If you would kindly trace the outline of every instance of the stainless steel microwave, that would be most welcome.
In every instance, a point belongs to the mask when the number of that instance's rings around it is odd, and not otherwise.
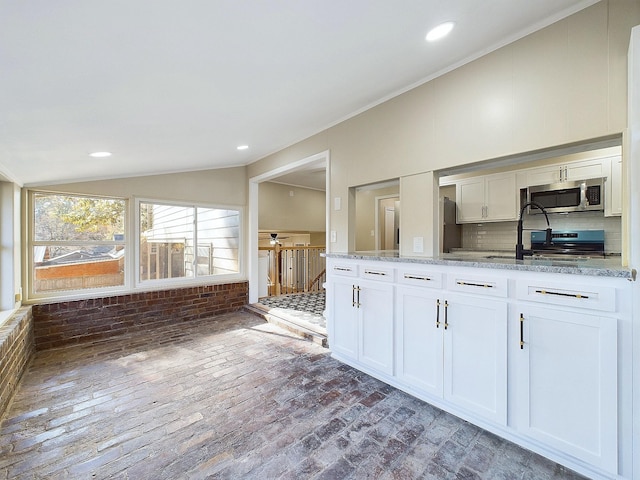
[[[603,178],[589,180],[559,183],[546,185],[529,187],[527,191],[527,201],[531,202],[535,202],[543,206],[548,213],[559,213],[583,211],[604,210],[604,201]],[[529,207],[529,213],[534,214],[542,213],[540,209],[533,207]]]

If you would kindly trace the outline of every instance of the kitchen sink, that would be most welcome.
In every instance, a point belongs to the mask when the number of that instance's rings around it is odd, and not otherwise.
[[[486,259],[515,259],[515,255],[491,255],[483,257]]]

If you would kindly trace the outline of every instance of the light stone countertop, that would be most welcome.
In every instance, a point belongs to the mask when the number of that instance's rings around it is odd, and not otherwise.
[[[635,269],[621,266],[621,260],[619,256],[608,257],[601,259],[558,259],[526,258],[522,260],[516,260],[514,253],[502,252],[459,252],[448,254],[442,254],[436,257],[424,257],[400,256],[397,251],[357,251],[359,252],[336,253],[327,253],[323,255],[328,258],[423,264],[428,265],[438,265],[457,266],[539,272],[624,278],[635,280],[636,274]]]

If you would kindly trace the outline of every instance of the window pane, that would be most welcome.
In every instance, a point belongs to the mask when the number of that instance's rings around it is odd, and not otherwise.
[[[124,285],[124,247],[120,245],[81,245],[47,246],[40,245],[33,248],[33,293],[42,293],[71,290],[119,286]]]
[[[34,197],[34,231],[33,240],[38,241],[65,241],[81,243],[87,241],[104,241],[123,240],[125,220],[125,200],[119,199],[96,198],[54,194],[36,193]]]
[[[140,203],[140,210],[140,281],[148,280],[187,277],[194,277],[194,209],[190,207],[172,206],[147,203]]]
[[[124,286],[125,254],[124,246],[126,201],[121,199],[87,197],[46,193],[33,193],[33,230],[30,241],[37,243],[32,247],[32,293],[39,294],[75,290],[120,286]]]
[[[198,220],[197,225],[198,250],[197,263],[198,275],[211,275],[237,273],[240,269],[238,260],[240,220],[239,212],[235,210],[220,209],[198,208],[197,213]]]

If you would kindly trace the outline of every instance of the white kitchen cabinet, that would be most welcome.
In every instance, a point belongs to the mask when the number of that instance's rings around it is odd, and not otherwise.
[[[511,172],[468,178],[456,182],[457,223],[484,222],[517,220],[518,213],[518,192],[516,186],[516,172]]]
[[[397,288],[396,343],[396,375],[399,381],[409,388],[418,392],[438,397],[443,397],[443,349],[444,345],[442,334],[444,327],[444,304],[443,291],[432,291],[422,288],[402,286]]]
[[[359,361],[364,364],[387,375],[393,375],[393,330],[394,310],[393,285],[369,281],[360,281],[355,295],[359,295],[355,308],[358,314],[359,326]]]
[[[396,342],[396,375],[399,380],[418,392],[442,398],[472,413],[489,419],[502,425],[506,424],[507,402],[507,307],[506,301],[485,299],[469,295],[452,294],[446,291],[432,291],[411,287],[399,287],[397,291]]]
[[[585,160],[534,168],[526,170],[527,182],[527,186],[534,186],[573,181],[578,181],[596,178],[607,177],[607,172],[606,163],[600,158]]]
[[[618,452],[617,409],[617,320],[613,318],[541,307],[520,305],[519,312],[520,345],[513,360],[517,369],[517,392],[516,397],[517,429],[525,435],[609,472],[617,472]]]
[[[387,375],[393,375],[393,333],[394,289],[393,284],[382,281],[373,281],[347,275],[343,277],[339,275],[330,275],[327,290],[330,321],[328,321],[330,348],[344,360],[358,363]],[[371,274],[376,270],[372,269],[367,271]]]
[[[481,298],[465,295],[447,293],[444,308],[444,324],[442,330],[444,342],[444,398],[449,401],[469,411],[505,426],[507,418],[507,301]]]
[[[592,478],[632,478],[631,383],[632,372],[631,337],[631,288],[627,278],[605,278],[599,276],[473,268],[455,265],[412,262],[350,260],[327,257],[327,325],[332,356],[451,413]]]
[[[329,329],[330,348],[335,352],[347,358],[357,360],[358,356],[358,313],[354,306],[356,295],[355,291],[357,279],[344,278],[336,276],[330,279],[327,286],[327,299],[328,313],[330,321],[328,325]]]
[[[622,156],[615,156],[610,159],[610,166],[611,172],[605,183],[605,216],[622,216],[622,204],[623,200],[622,193]]]

